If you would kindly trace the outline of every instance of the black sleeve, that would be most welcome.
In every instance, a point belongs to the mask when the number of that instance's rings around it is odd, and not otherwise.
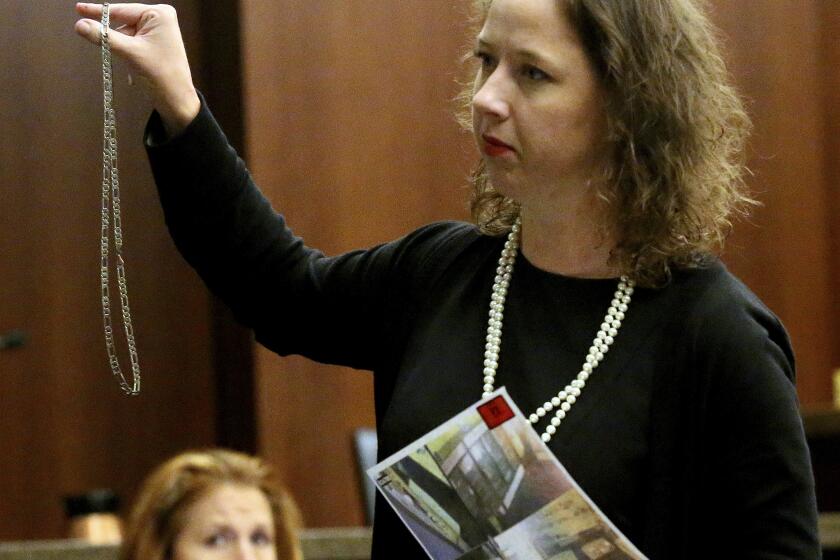
[[[245,165],[232,148],[202,99],[202,107],[196,119],[177,137],[162,141],[162,125],[158,115],[153,113],[146,130],[146,146],[169,230],[181,254],[198,272],[210,289],[230,306],[239,321],[255,330],[257,340],[280,355],[301,354],[319,361],[373,370],[395,330],[393,324],[405,318],[407,300],[421,291],[428,260],[446,246],[446,240],[470,226],[438,223],[421,229],[400,240],[363,251],[356,251],[332,259],[305,245],[288,227],[255,185]]]
[[[743,285],[734,282],[709,292],[700,304],[706,312],[697,326],[694,340],[699,378],[708,380],[703,391],[694,393],[703,411],[699,453],[701,466],[694,493],[701,524],[709,529],[708,540],[697,547],[721,557],[752,559],[820,559],[814,481],[794,384],[794,358],[787,334],[778,319]]]

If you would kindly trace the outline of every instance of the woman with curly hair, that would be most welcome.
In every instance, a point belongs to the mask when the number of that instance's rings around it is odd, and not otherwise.
[[[147,478],[137,496],[126,527],[126,536],[121,549],[120,560],[302,560],[297,535],[299,516],[295,505],[283,489],[274,482],[269,467],[258,458],[240,453],[221,449],[180,453],[156,468]]]
[[[146,144],[170,230],[183,255],[265,346],[280,354],[302,354],[316,360],[373,370],[380,458],[388,457],[502,384],[571,475],[617,527],[650,558],[819,558],[813,479],[795,394],[793,353],[781,322],[717,259],[733,219],[754,204],[743,185],[743,147],[751,125],[727,75],[714,30],[699,0],[475,0],[474,78],[464,91],[461,119],[474,134],[481,158],[474,174],[473,224],[438,222],[391,243],[331,259],[303,244],[262,196],[192,85],[174,10],[166,6],[113,5],[111,18],[127,27],[111,36],[112,49],[150,83],[156,109],[147,129]],[[379,501],[375,523],[373,558],[424,558],[424,552],[384,501]],[[98,23],[82,19],[76,31],[94,43],[100,41]],[[99,5],[79,5],[81,16],[98,18]]]

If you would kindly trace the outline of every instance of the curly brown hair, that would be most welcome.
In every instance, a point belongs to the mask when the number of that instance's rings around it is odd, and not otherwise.
[[[609,262],[642,286],[657,287],[668,283],[673,269],[701,266],[721,250],[731,229],[733,216],[746,216],[755,202],[749,195],[742,176],[746,173],[744,147],[752,126],[742,102],[732,85],[719,47],[720,37],[707,16],[706,3],[698,0],[559,0],[586,50],[606,91],[607,135],[613,158],[600,181],[599,195],[608,219],[602,231],[617,240]],[[520,211],[517,203],[494,190],[481,161],[473,171],[472,217],[483,233],[498,236],[509,231]],[[474,85],[470,80],[459,93],[459,122],[472,131],[471,106]],[[473,30],[477,35],[493,0],[474,0]]]
[[[300,521],[298,510],[290,497],[274,480],[269,466],[257,457],[222,449],[209,450],[184,452],[170,459],[155,469],[145,481],[136,499],[126,527],[126,537],[121,548],[120,560],[171,560],[173,544],[185,525],[185,514],[193,504],[223,484],[237,484],[259,489],[266,497],[271,507],[274,524],[277,558],[281,560],[302,560],[297,534]]]

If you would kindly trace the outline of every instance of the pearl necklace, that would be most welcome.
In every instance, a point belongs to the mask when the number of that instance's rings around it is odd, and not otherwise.
[[[617,335],[628,308],[634,288],[634,281],[622,276],[608,310],[577,377],[529,416],[529,422],[533,425],[553,410],[557,409],[541,436],[542,441],[548,442],[556,432],[558,427],[580,395],[589,377],[605,356]],[[503,314],[506,297],[520,240],[521,222],[517,219],[509,234],[499,259],[491,297],[484,358],[484,376],[483,397],[487,397],[493,392],[501,342]]]

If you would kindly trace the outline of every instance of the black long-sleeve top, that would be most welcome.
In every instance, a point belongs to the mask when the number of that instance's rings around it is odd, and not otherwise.
[[[787,334],[777,318],[717,260],[704,268],[676,272],[671,283],[663,289],[637,289],[617,339],[548,446],[606,515],[649,557],[658,559],[703,558],[819,559],[814,484],[794,386],[794,359]],[[319,361],[373,371],[380,459],[386,458],[480,398],[487,315],[495,270],[504,239],[481,235],[473,225],[452,222],[429,225],[389,244],[328,258],[297,239],[253,183],[245,165],[230,146],[205,105],[193,123],[176,138],[156,143],[164,132],[155,113],[147,129],[146,144],[168,226],[178,248],[211,289],[231,307],[239,320],[254,329],[258,342],[281,355],[300,354]],[[615,290],[616,280],[566,278],[538,269],[519,254],[507,298],[496,386],[504,386],[526,415],[559,391],[576,376]],[[381,496],[375,517],[373,559],[422,559],[426,555]]]

